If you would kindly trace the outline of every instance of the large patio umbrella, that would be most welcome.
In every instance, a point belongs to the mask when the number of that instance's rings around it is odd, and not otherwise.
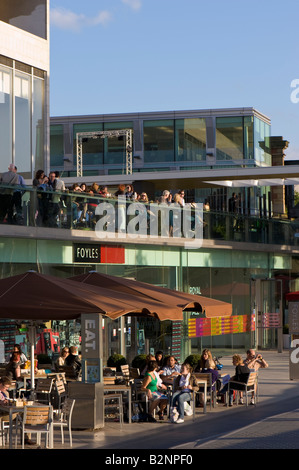
[[[6,278],[0,280],[0,318],[32,321],[30,329],[32,338],[36,324],[43,320],[66,320],[79,318],[82,313],[99,313],[115,319],[127,313],[134,313],[140,315],[152,316],[161,320],[171,319],[176,320],[182,320],[182,313],[180,309],[157,302],[152,299],[141,299],[123,292],[117,292],[104,288],[100,288],[87,284],[83,284],[70,280],[42,274],[32,271]],[[34,342],[31,338],[31,364],[34,364]],[[31,383],[34,384],[34,367],[31,367]]]
[[[150,299],[160,302],[171,307],[186,311],[192,311],[205,313],[206,317],[216,317],[231,316],[232,312],[232,304],[224,302],[199,295],[194,295],[133,280],[99,273],[94,270],[88,273],[71,277],[70,279],[81,283],[88,284],[103,288],[112,290],[118,293],[121,292],[147,301]]]
[[[171,319],[176,320],[182,320],[181,310],[150,298],[142,299],[125,292],[116,292],[106,287],[98,287],[52,276],[37,273],[33,271],[25,273],[0,280],[0,317],[27,320],[65,320],[77,318],[83,313],[100,313],[114,319],[127,313],[136,313],[155,317],[161,320]]]

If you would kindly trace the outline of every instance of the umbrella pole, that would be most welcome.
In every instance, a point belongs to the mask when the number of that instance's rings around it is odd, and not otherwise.
[[[29,327],[29,339],[31,351],[31,369],[30,376],[31,380],[30,399],[34,401],[35,379],[35,356],[34,358],[35,347],[36,329],[35,325],[31,324]]]

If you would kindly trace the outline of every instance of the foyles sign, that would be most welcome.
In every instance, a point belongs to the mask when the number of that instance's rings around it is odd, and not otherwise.
[[[74,244],[73,247],[73,262],[80,263],[101,263],[101,250],[99,245],[85,244]]]

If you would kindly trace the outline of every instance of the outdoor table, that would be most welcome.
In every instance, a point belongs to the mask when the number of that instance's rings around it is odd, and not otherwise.
[[[123,393],[123,392],[127,393],[128,397],[128,421],[130,425],[132,421],[131,418],[132,413],[131,406],[131,387],[126,385],[107,384],[104,384],[104,393],[109,391],[118,393],[119,392]]]
[[[12,443],[13,423],[13,414],[16,413],[22,413],[24,410],[24,405],[22,406],[17,406],[14,404],[1,404],[1,401],[0,404],[0,410],[5,412],[9,412],[9,448],[12,449],[13,441]],[[53,449],[53,426],[51,423],[50,428],[51,426],[50,439],[50,443],[49,447]],[[34,402],[32,406],[45,406],[37,402]]]

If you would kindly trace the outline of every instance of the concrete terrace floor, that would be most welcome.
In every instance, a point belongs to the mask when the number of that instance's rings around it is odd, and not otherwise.
[[[219,404],[210,411],[208,403],[206,415],[200,407],[196,409],[195,422],[192,417],[186,417],[183,424],[175,424],[165,421],[154,423],[125,423],[121,429],[119,423],[106,423],[103,429],[93,431],[87,430],[73,430],[73,449],[104,449],[108,450],[151,449],[194,449],[202,447],[209,448],[209,441],[212,449],[218,446],[224,446],[224,440],[219,437],[238,431],[239,438],[241,429],[250,429],[262,422],[272,440],[274,439],[273,430],[278,426],[273,427],[273,422],[280,422],[280,430],[284,419],[290,428],[290,432],[297,433],[293,440],[297,448],[299,448],[299,381],[290,381],[289,376],[289,350],[279,354],[275,351],[264,351],[263,355],[270,367],[259,371],[259,398],[256,406],[235,405],[231,408]],[[231,356],[222,358],[223,366],[223,373],[233,374],[234,370],[231,361]],[[58,430],[56,430],[54,448],[59,449],[69,449],[68,436],[64,446],[62,446]],[[244,440],[240,438],[238,446],[244,445]]]

